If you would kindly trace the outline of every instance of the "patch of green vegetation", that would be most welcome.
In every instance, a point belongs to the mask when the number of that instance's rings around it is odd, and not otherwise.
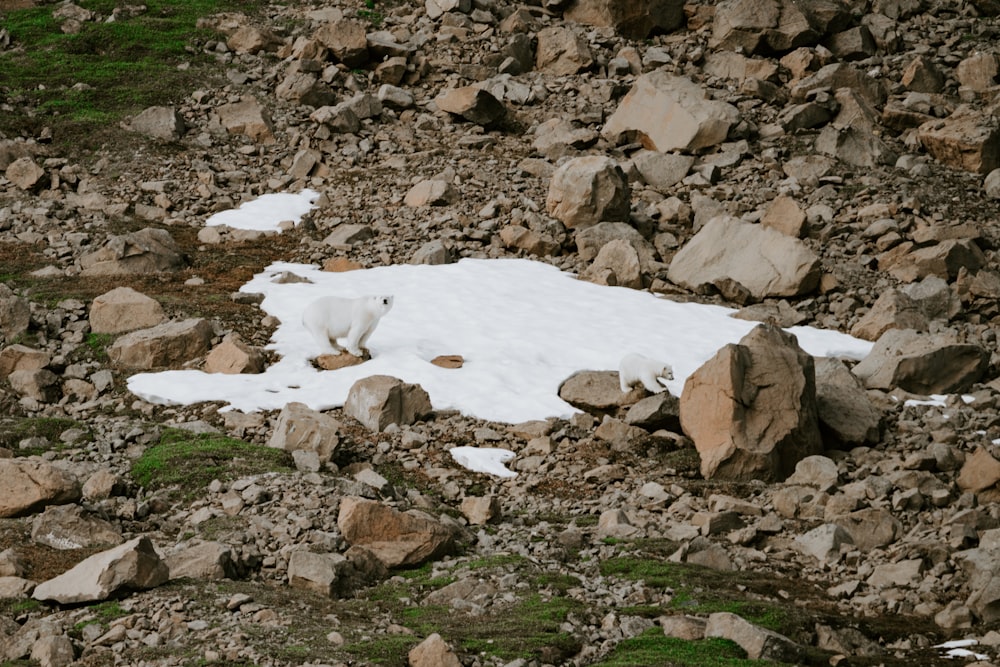
[[[782,664],[771,661],[753,660],[747,659],[745,651],[732,641],[716,638],[693,641],[684,640],[665,636],[659,627],[651,628],[641,635],[624,640],[618,644],[609,656],[593,665],[596,667],[647,667],[654,665],[661,667],[756,667]]]
[[[80,0],[79,5],[98,14],[100,20],[82,22],[78,32],[62,32],[63,21],[55,20],[51,3],[3,12],[3,24],[10,33],[14,47],[0,54],[0,71],[4,71],[3,84],[11,98],[30,112],[5,114],[0,119],[0,130],[15,135],[22,131],[33,134],[42,126],[51,126],[57,142],[64,133],[86,142],[88,133],[98,132],[97,142],[108,136],[98,130],[146,107],[175,103],[204,81],[204,74],[215,59],[204,51],[204,43],[216,35],[210,30],[197,28],[197,19],[227,10],[252,11],[265,3],[230,0],[146,0],[146,11],[133,15],[123,11],[112,21],[106,20],[119,3],[108,0]]]
[[[214,479],[225,481],[245,476],[273,472],[290,472],[294,470],[290,454],[284,451],[215,434],[194,434],[178,429],[166,429],[158,444],[150,447],[133,463],[131,475],[136,483],[147,489],[156,489],[176,487],[183,496],[189,497],[200,492]]]
[[[483,558],[470,560],[466,565],[470,570],[475,570],[493,568],[504,568],[514,566],[518,566],[528,561],[525,557],[518,554],[497,554]]]
[[[96,623],[103,625],[107,625],[110,621],[130,615],[130,612],[121,607],[120,603],[115,600],[111,600],[94,605],[91,609],[95,617],[78,623],[73,627],[80,631],[84,626]]]
[[[757,625],[780,632],[786,629],[788,615],[778,605],[759,600],[749,599],[737,589],[739,573],[727,573],[695,565],[675,563],[639,556],[610,557],[600,563],[600,572],[606,576],[619,576],[626,579],[641,581],[650,588],[671,589],[673,593],[670,603],[670,608],[693,614],[707,614],[719,612],[728,612],[736,614]]]
[[[114,336],[106,333],[89,333],[84,342],[87,348],[89,348],[94,359],[103,362],[108,360],[108,354],[107,349],[114,340]]]
[[[89,428],[84,424],[68,418],[29,417],[14,419],[0,419],[0,446],[16,450],[18,454],[37,454],[43,452],[41,448],[18,450],[18,443],[26,438],[39,437],[44,438],[53,444],[50,449],[58,450],[62,448],[59,437],[64,432],[73,428],[82,429],[86,434],[83,440],[93,440],[93,435]]]
[[[25,598],[10,601],[8,609],[11,615],[14,616],[26,613],[30,613],[42,609],[42,603],[32,598]]]
[[[381,635],[364,638],[358,641],[345,644],[344,650],[365,663],[379,665],[405,666],[407,664],[406,657],[409,651],[421,641],[419,637],[403,634],[398,635]]]
[[[357,10],[357,16],[368,20],[375,29],[380,28],[384,20],[384,16],[380,11],[376,9],[376,4],[374,0],[365,0],[365,8]]]
[[[561,594],[565,594],[569,589],[581,586],[582,582],[577,576],[565,574],[551,573],[544,573],[532,578],[532,584],[537,589],[551,588],[557,591]]]

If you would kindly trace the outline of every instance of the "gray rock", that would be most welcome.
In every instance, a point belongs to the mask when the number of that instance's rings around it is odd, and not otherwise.
[[[176,367],[202,356],[208,352],[214,330],[208,321],[198,318],[175,322],[169,322],[150,328],[132,332],[117,339],[108,350],[109,356],[113,362],[134,369],[148,369],[168,367]]]
[[[305,404],[294,402],[285,405],[279,414],[267,446],[290,452],[302,451],[315,452],[323,464],[330,461],[339,443],[340,422],[328,415],[308,408]]]
[[[175,241],[166,230],[150,228],[146,228],[137,232],[111,237],[103,247],[91,253],[80,256],[80,264],[83,276],[104,276],[122,274],[144,274],[175,270],[184,266],[185,262]]]
[[[890,329],[881,336],[868,356],[854,367],[853,373],[862,380],[867,388],[887,389],[898,387],[917,394],[943,394],[964,391],[981,378],[987,367],[988,355],[983,348],[975,344],[958,342],[952,334],[923,334],[910,330]]]
[[[183,118],[176,109],[170,107],[154,106],[146,109],[133,118],[129,124],[129,128],[134,132],[156,139],[166,141],[176,141],[183,135],[186,129],[186,125]]]
[[[61,604],[70,604],[105,600],[116,592],[150,589],[166,582],[169,574],[166,564],[161,561],[148,537],[142,536],[109,550],[91,556],[64,573],[37,586],[32,595],[35,600],[57,602]]]
[[[559,167],[552,176],[546,201],[546,208],[549,214],[559,220],[568,228],[585,228],[603,221],[622,221],[628,219],[630,207],[630,190],[626,176],[620,166],[610,158],[595,155],[570,159]]]
[[[785,636],[755,625],[735,614],[727,612],[717,612],[709,615],[704,637],[718,637],[731,640],[743,648],[750,660],[762,660],[782,662],[797,662],[802,654],[801,648]]]
[[[815,363],[816,373],[817,412],[824,441],[829,448],[847,448],[858,445],[873,444],[879,441],[882,433],[882,415],[865,390],[863,383],[840,360],[829,358],[817,358]]]

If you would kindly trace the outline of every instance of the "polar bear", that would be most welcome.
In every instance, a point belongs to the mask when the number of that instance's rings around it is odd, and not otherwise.
[[[672,367],[668,364],[636,353],[629,353],[622,358],[619,365],[619,375],[621,391],[628,393],[635,385],[640,384],[651,393],[660,393],[667,388],[660,383],[660,379],[668,381],[673,379]]]
[[[393,306],[393,296],[382,295],[347,298],[332,296],[323,297],[308,304],[303,312],[302,323],[320,346],[324,353],[341,354],[345,348],[352,355],[362,357],[366,349],[367,342],[379,321]],[[337,338],[346,338],[345,346],[341,347],[337,342]]]

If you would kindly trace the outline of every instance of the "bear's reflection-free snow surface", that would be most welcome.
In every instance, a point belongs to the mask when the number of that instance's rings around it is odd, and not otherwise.
[[[507,423],[570,415],[578,411],[558,397],[558,386],[578,370],[616,370],[624,353],[635,352],[671,363],[675,374],[668,390],[679,396],[686,378],[727,343],[735,343],[757,324],[729,317],[732,310],[716,306],[676,303],[644,291],[590,284],[547,264],[521,259],[465,259],[451,265],[399,265],[338,273],[324,272],[309,264],[275,263],[240,289],[265,294],[261,308],[281,321],[269,346],[281,359],[258,375],[209,374],[194,370],[137,374],[127,380],[130,391],[147,401],[164,404],[186,404],[218,400],[244,412],[277,409],[295,400],[320,411],[344,404],[350,386],[360,378],[383,373],[421,386],[429,393],[434,409],[455,409],[466,415]],[[372,357],[369,362],[335,371],[317,371],[310,362],[320,351],[300,322],[304,305],[323,295],[354,297],[371,294],[395,295],[394,307],[379,323],[368,344]],[[793,326],[800,345],[811,355],[864,358],[873,344],[838,332]],[[437,355],[462,355],[466,361],[461,369],[444,369],[429,363]],[[312,282],[276,283],[274,277],[288,271]]]

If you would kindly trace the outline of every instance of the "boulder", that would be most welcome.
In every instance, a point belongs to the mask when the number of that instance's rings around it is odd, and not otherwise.
[[[355,497],[346,497],[341,500],[338,518],[338,526],[343,537],[353,546],[360,545],[372,552],[388,568],[415,566],[448,553],[455,546],[452,531],[439,522],[418,511],[401,512],[377,502]]]
[[[581,279],[603,285],[626,287],[640,290],[643,286],[643,277],[639,256],[635,249],[627,240],[613,240],[605,244],[601,249],[591,265],[585,268],[580,275]]]
[[[833,522],[842,528],[848,533],[856,548],[863,553],[892,544],[903,536],[903,524],[887,510],[879,508],[868,508],[833,517]]]
[[[470,13],[472,6],[471,0],[425,0],[425,9],[429,18],[434,19],[439,18],[448,12]]]
[[[154,106],[145,109],[131,120],[128,126],[130,130],[154,139],[165,141],[177,141],[184,133],[187,128],[183,118],[174,107]]]
[[[124,274],[144,274],[174,270],[185,266],[185,261],[177,244],[166,230],[153,228],[146,228],[136,232],[112,237],[99,250],[80,256],[81,276],[102,276]]]
[[[709,45],[720,50],[742,51],[746,53],[783,53],[800,47],[815,45],[825,35],[840,31],[848,26],[851,18],[847,7],[832,0],[725,0],[718,4]]]
[[[43,180],[46,174],[45,170],[41,167],[29,156],[25,156],[17,159],[12,162],[6,167],[4,175],[9,181],[22,190],[31,191],[44,185]]]
[[[761,225],[766,228],[773,229],[793,238],[801,238],[804,232],[806,220],[806,215],[794,198],[786,195],[778,195],[768,206],[761,220]]]
[[[330,597],[334,597],[342,591],[347,573],[350,569],[350,560],[345,556],[338,553],[316,553],[302,549],[291,552],[288,562],[288,578],[289,584],[292,588],[311,591]]]
[[[585,370],[574,373],[561,384],[558,391],[560,398],[573,406],[586,412],[598,415],[616,411],[620,407],[634,403],[645,394],[644,390],[639,387],[626,394],[621,391],[618,373],[614,371],[597,371]]]
[[[812,292],[818,285],[820,274],[820,259],[801,241],[771,229],[742,221],[729,215],[712,218],[674,257],[669,267],[668,276],[672,282],[697,291],[704,285],[716,285],[725,279],[740,283],[755,299],[780,296],[796,296]]]
[[[496,496],[465,496],[461,501],[460,509],[470,525],[484,525],[492,522],[501,515],[501,500]]]
[[[695,156],[670,153],[665,153],[653,150],[643,150],[632,156],[632,163],[642,180],[648,185],[662,192],[668,192],[671,187],[680,182],[686,177],[695,161]]]
[[[588,69],[593,65],[594,60],[587,41],[568,27],[560,25],[543,28],[537,34],[537,44],[535,60],[536,68],[556,76],[564,76],[573,75]]]
[[[680,408],[679,399],[668,391],[664,391],[645,397],[630,407],[624,417],[624,423],[651,431],[662,429],[674,432],[680,432]]]
[[[701,458],[701,471],[704,477],[740,480],[759,479],[766,481],[784,480],[802,458],[823,451],[817,415],[814,360],[799,347],[795,336],[771,325],[763,324],[757,326],[737,344],[726,345],[687,379],[680,400],[680,419],[683,430],[693,441]]]
[[[827,448],[849,449],[855,446],[876,444],[881,436],[882,419],[881,414],[869,397],[862,383],[841,360],[830,358],[820,358],[815,360],[817,411],[821,432]]]
[[[407,658],[409,667],[462,667],[462,662],[447,643],[443,640],[438,633],[433,633],[420,643],[409,651]]]
[[[92,333],[104,333],[115,334],[153,327],[165,321],[166,317],[159,302],[129,287],[122,286],[94,298],[90,306],[89,319]]]
[[[748,660],[760,660],[774,662],[796,663],[803,657],[803,650],[787,637],[753,624],[734,613],[726,612],[717,612],[709,615],[705,631],[705,638],[717,637],[730,640],[739,645],[747,654]]]
[[[185,544],[166,557],[165,562],[169,570],[169,579],[189,578],[203,580],[215,580],[236,577],[238,573],[233,550],[229,545],[213,541],[199,541],[193,544]]]
[[[627,178],[619,165],[613,160],[604,156],[593,155],[569,159],[553,172],[546,201],[547,212],[570,229],[588,227],[603,221],[628,221],[630,210],[630,190]]]
[[[12,340],[27,331],[30,325],[30,307],[28,301],[16,295],[6,284],[0,283],[0,340]]]
[[[45,403],[55,402],[60,398],[59,383],[59,377],[49,369],[41,368],[42,369],[19,370],[12,371],[6,378],[12,389],[18,394]]]
[[[348,103],[342,103],[334,106],[325,105],[318,108],[310,115],[310,119],[325,126],[333,132],[351,134],[357,133],[361,128],[361,120],[354,108]]]
[[[995,86],[997,77],[1000,72],[996,55],[992,53],[974,52],[960,62],[955,70],[955,74],[960,84],[965,87],[974,91],[981,92],[987,91]]]
[[[989,113],[963,106],[956,109],[948,118],[931,120],[919,126],[917,133],[919,141],[936,160],[947,166],[984,175],[1000,166],[1000,132]]]
[[[419,182],[410,188],[404,198],[404,203],[410,207],[437,206],[446,206],[454,203],[460,198],[460,194],[450,181],[439,179],[427,179]]]
[[[846,88],[851,90],[873,108],[882,108],[885,104],[888,92],[878,79],[869,76],[865,71],[847,63],[839,62],[826,65],[814,73],[796,82],[791,88],[791,99],[796,102],[805,102],[814,92],[822,89],[837,90]]]
[[[265,357],[262,349],[246,344],[238,334],[233,333],[226,335],[221,343],[213,348],[206,357],[204,367],[204,372],[211,373],[239,374],[246,373],[254,374],[263,372],[265,365]]]
[[[40,459],[28,458],[0,459],[0,517],[14,517],[29,514],[47,505],[59,505],[78,501],[81,496],[80,486],[77,479],[62,469]]]
[[[79,505],[56,505],[46,508],[44,512],[36,516],[32,523],[31,537],[34,542],[60,550],[64,550],[117,545],[124,541],[119,529],[109,522],[87,513]]]
[[[336,95],[327,83],[314,71],[302,71],[302,61],[293,61],[286,69],[280,82],[275,89],[275,96],[280,99],[289,101],[298,104],[321,108],[327,108],[336,101]],[[355,127],[348,129],[337,128],[342,132],[356,132],[360,127],[360,122],[354,117]],[[336,127],[336,123],[327,123],[332,128]]]
[[[615,144],[625,135],[630,140],[639,141],[646,149],[664,152],[677,150],[692,151],[717,145],[725,140],[731,127],[740,121],[739,111],[730,104],[710,98],[702,86],[687,78],[670,74],[662,69],[640,76],[605,124],[601,135]]]
[[[0,349],[0,378],[6,377],[15,370],[37,370],[47,367],[51,360],[47,352],[18,344],[13,344]]]
[[[874,167],[878,165],[890,165],[896,162],[897,156],[874,132],[862,127],[828,125],[822,129],[815,143],[816,152],[836,158],[840,161],[856,167]]]
[[[987,264],[986,258],[979,246],[972,239],[946,239],[938,243],[923,247],[916,247],[910,242],[902,243],[877,256],[879,269],[887,272],[899,280],[908,283],[934,276],[953,281],[962,270],[974,273]]]
[[[324,46],[328,48],[333,55],[348,68],[357,68],[365,66],[369,60],[367,33],[365,26],[362,22],[351,19],[343,19],[324,23],[314,34],[314,39]]]
[[[867,388],[885,390],[897,387],[922,395],[951,393],[965,391],[981,378],[988,365],[989,355],[980,345],[958,341],[954,335],[948,333],[924,334],[911,330],[889,329],[880,337],[869,354],[853,368],[853,372]]]
[[[893,288],[883,292],[867,312],[851,329],[851,335],[870,341],[875,341],[890,329],[911,329],[917,331],[927,331],[929,327],[929,321],[920,305],[903,291]]]
[[[149,537],[141,536],[121,545],[94,555],[84,560],[66,572],[37,586],[31,596],[38,601],[53,601],[62,604],[73,604],[105,600],[111,596],[121,592],[150,589],[165,583],[170,575],[167,566],[159,557]]]
[[[273,123],[268,112],[261,106],[259,101],[253,97],[244,97],[241,101],[220,105],[216,110],[221,125],[230,134],[241,134],[258,143],[267,144],[275,143]]]
[[[586,261],[591,261],[596,258],[603,247],[612,241],[620,240],[628,242],[634,249],[639,258],[641,269],[645,272],[651,270],[651,265],[656,259],[656,248],[640,234],[634,227],[624,222],[601,222],[592,226],[576,230],[574,238],[580,258]]]
[[[132,369],[146,369],[176,367],[197,359],[208,352],[214,332],[213,325],[206,320],[198,318],[169,322],[150,328],[132,332],[117,339],[107,350],[112,362]]]
[[[967,457],[960,471],[957,481],[958,487],[963,491],[970,491],[976,494],[979,499],[980,503],[1000,501],[1000,463],[986,448],[978,447],[972,455]]]
[[[436,97],[435,102],[439,109],[486,128],[499,124],[506,115],[506,109],[502,102],[488,91],[475,85],[446,90]]]
[[[371,431],[380,432],[391,424],[404,425],[412,424],[431,413],[433,409],[427,392],[419,385],[406,383],[396,377],[377,375],[361,379],[354,383],[349,390],[343,409],[345,414],[356,419]]]
[[[340,422],[328,415],[311,409],[303,403],[293,402],[285,405],[279,414],[267,446],[290,452],[301,450],[315,452],[323,464],[330,461],[339,443]]]
[[[654,32],[670,32],[684,25],[684,1],[678,0],[576,0],[565,10],[563,15],[566,20],[582,24],[600,27],[611,27],[624,37],[631,39],[644,39]]]
[[[599,139],[599,135],[595,130],[585,127],[580,127],[569,120],[557,117],[548,120],[540,124],[535,128],[532,146],[537,152],[550,158],[555,159],[572,151],[585,149],[592,145]]]

